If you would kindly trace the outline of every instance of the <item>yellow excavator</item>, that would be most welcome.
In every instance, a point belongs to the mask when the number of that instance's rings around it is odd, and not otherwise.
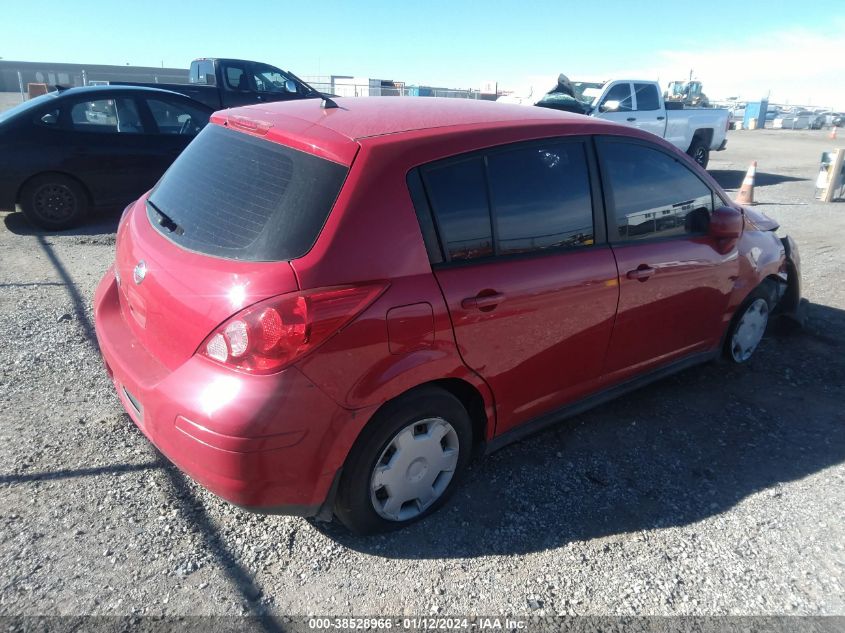
[[[664,101],[682,103],[687,106],[700,107],[710,107],[709,100],[702,90],[702,85],[701,81],[695,80],[687,81],[673,81],[669,82],[667,91],[664,94]]]

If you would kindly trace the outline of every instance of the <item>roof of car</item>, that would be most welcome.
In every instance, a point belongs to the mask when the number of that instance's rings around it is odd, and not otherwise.
[[[470,99],[423,97],[359,97],[333,99],[337,107],[323,108],[318,98],[253,105],[218,111],[211,116],[212,122],[350,166],[364,140],[369,144],[397,144],[412,143],[421,136],[450,135],[454,133],[534,129],[526,138],[533,134],[606,133],[653,136],[648,133],[609,121],[545,108]]]
[[[114,84],[104,85],[83,86],[66,88],[59,86],[58,96],[69,95],[110,93],[119,92],[129,93],[132,92],[140,92],[164,94],[180,97],[186,99],[190,99],[190,97],[174,91],[159,88],[143,86]]]
[[[461,98],[413,97],[379,97],[375,98],[335,98],[338,108],[322,108],[320,99],[308,99],[250,106],[230,111],[248,117],[253,116],[277,125],[284,125],[285,121],[291,118],[301,119],[313,125],[318,125],[353,140],[417,130],[463,125],[481,126],[506,122],[524,122],[530,120],[546,120],[560,122],[562,118],[571,117],[578,121],[579,116],[547,109]]]

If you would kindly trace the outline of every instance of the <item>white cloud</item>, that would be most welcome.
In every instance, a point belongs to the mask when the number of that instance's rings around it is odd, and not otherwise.
[[[843,56],[845,21],[837,19],[830,30],[814,30],[798,28],[751,37],[728,44],[708,46],[687,50],[665,50],[657,52],[654,66],[649,68],[629,69],[617,69],[612,76],[623,76],[659,79],[664,89],[670,80],[687,78],[691,68],[695,78],[702,80],[704,90],[711,99],[722,99],[735,96],[745,100],[758,100],[771,91],[770,102],[831,107],[840,110],[845,110],[845,64]]]

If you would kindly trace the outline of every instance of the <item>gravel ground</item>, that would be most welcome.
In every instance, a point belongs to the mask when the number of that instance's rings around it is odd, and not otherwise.
[[[19,214],[4,215],[0,244],[0,615],[481,614],[845,614],[845,412],[845,299],[844,204],[822,205],[812,200],[819,154],[830,145],[823,132],[731,131],[727,151],[712,156],[711,171],[724,186],[736,189],[751,158],[759,160],[757,199],[800,243],[810,318],[803,333],[767,337],[751,364],[741,369],[717,363],[693,369],[587,413],[475,463],[453,501],[435,516],[399,533],[369,539],[353,538],[339,528],[297,518],[253,515],[222,502],[192,483],[160,457],[124,414],[99,361],[91,330],[91,302],[95,285],[113,257],[115,218],[106,215],[78,231],[49,235],[31,229]]]

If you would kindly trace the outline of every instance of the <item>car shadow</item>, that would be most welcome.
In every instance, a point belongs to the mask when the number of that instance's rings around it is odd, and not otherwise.
[[[431,559],[531,553],[564,546],[571,542],[691,524],[724,513],[753,495],[764,495],[765,504],[780,504],[781,484],[806,477],[845,461],[845,417],[840,404],[845,396],[845,361],[842,353],[845,342],[845,311],[821,305],[810,305],[806,329],[789,336],[767,337],[752,361],[742,367],[719,362],[693,368],[564,422],[548,431],[476,461],[448,504],[429,518],[400,531],[373,537],[356,537],[337,524],[311,523],[328,537],[354,550],[391,558]]]
[[[723,189],[739,189],[746,174],[746,171],[729,169],[711,169],[707,171]],[[757,171],[754,180],[755,187],[759,187],[779,184],[784,182],[803,181],[810,180],[807,178],[788,176],[781,174],[774,174]]]
[[[7,230],[15,234],[25,236],[88,236],[92,237],[112,235],[116,232],[122,210],[115,208],[104,208],[90,211],[88,216],[84,223],[74,228],[61,231],[49,231],[31,224],[21,212],[13,212],[5,214],[4,221]]]

